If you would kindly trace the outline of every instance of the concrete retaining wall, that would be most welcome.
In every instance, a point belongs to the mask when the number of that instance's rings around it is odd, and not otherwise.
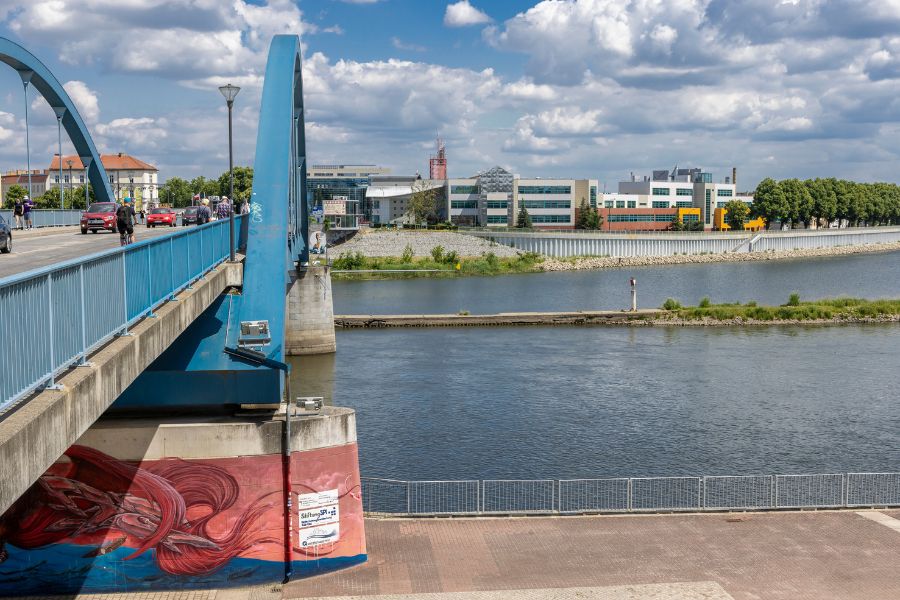
[[[790,250],[798,248],[819,248],[880,243],[900,241],[900,227],[871,228],[753,233],[725,233],[721,232],[686,234],[632,234],[584,233],[471,232],[467,233],[524,251],[560,258],[579,256],[608,256],[615,257],[668,256],[680,254],[716,254],[730,252],[758,252],[772,250]]]
[[[333,324],[333,304],[330,269],[322,266],[311,266],[290,274],[291,280],[286,306],[285,333],[285,353],[290,356],[333,353],[337,350]]]

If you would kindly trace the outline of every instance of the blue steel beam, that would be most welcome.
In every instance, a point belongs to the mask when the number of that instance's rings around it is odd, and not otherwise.
[[[24,48],[6,38],[0,37],[0,60],[13,68],[23,77],[23,82],[30,76],[30,85],[34,86],[54,110],[65,111],[61,122],[83,163],[88,165],[88,177],[98,201],[115,201],[108,178],[92,139],[74,104],[61,84],[44,64]]]

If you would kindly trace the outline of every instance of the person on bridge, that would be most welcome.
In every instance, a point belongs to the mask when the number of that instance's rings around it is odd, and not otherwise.
[[[134,226],[136,215],[131,198],[126,197],[122,205],[118,207],[116,212],[117,228],[120,234],[120,245],[123,246],[134,242]]]
[[[18,199],[15,203],[13,212],[15,220],[16,225],[16,229],[20,230],[23,229],[23,222],[24,206],[22,200]]]
[[[244,199],[241,204],[240,209],[240,214],[249,214],[250,210],[250,206],[248,200]]]
[[[197,220],[198,226],[209,222],[211,218],[211,212],[208,205],[210,201],[206,198],[201,199],[201,205],[199,209],[197,215]]]
[[[31,214],[34,206],[34,202],[30,198],[28,195],[23,198],[23,212],[25,223],[25,228],[29,229],[33,228],[32,216]]]
[[[231,205],[229,200],[227,196],[223,196],[222,200],[218,204],[216,212],[217,219],[225,219],[229,218],[231,211]]]

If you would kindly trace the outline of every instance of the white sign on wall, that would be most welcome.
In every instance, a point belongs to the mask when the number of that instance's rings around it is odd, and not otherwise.
[[[333,196],[332,198],[323,200],[323,207],[325,215],[346,215],[346,203],[348,199],[346,196]]]
[[[305,494],[298,494],[297,500],[299,524],[298,543],[300,548],[309,548],[338,541],[340,533],[340,513],[338,499],[338,489]]]

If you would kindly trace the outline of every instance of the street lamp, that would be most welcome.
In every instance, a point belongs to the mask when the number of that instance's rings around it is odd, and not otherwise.
[[[234,202],[233,167],[232,121],[232,111],[234,100],[241,88],[230,84],[217,88],[226,100],[228,111],[228,133],[229,155],[229,170],[230,192],[229,196],[231,204],[229,212],[230,228],[229,236],[230,244],[230,261],[234,262],[235,258],[234,221]]]
[[[70,202],[70,208],[74,208],[74,182],[72,176],[72,169],[73,159],[67,159],[67,163],[69,172],[69,176],[70,190],[73,191],[72,198]]]

